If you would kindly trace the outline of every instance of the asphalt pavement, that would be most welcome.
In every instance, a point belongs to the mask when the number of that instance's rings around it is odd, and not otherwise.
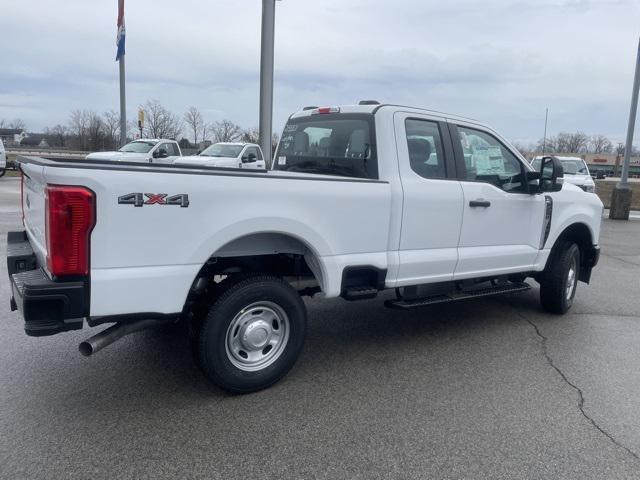
[[[308,300],[310,326],[306,346],[297,365],[284,380],[266,391],[244,396],[230,396],[209,385],[191,360],[185,328],[178,326],[133,334],[89,358],[80,357],[76,345],[96,331],[86,329],[44,338],[26,337],[18,313],[9,313],[9,293],[5,262],[0,263],[0,477],[8,479],[159,479],[170,478],[237,479],[272,478],[391,479],[430,478],[457,479],[640,479],[640,219],[627,222],[603,221],[602,257],[589,286],[580,284],[572,311],[561,318],[544,313],[539,306],[537,286],[525,294],[475,300],[403,312],[383,308],[386,295],[370,301]],[[0,257],[5,258],[5,231],[21,227],[18,209],[19,187],[18,179],[2,178],[0,186]]]

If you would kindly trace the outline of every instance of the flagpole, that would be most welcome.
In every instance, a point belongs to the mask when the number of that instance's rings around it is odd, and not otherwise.
[[[124,146],[127,142],[127,138],[126,115],[126,104],[125,81],[125,58],[123,54],[119,60],[119,70],[120,92],[120,147]]]
[[[118,0],[118,10],[117,25],[118,29],[117,42],[117,52],[116,59],[119,63],[119,75],[120,97],[120,146],[124,146],[127,142],[126,111],[125,77],[125,43],[126,35],[124,13],[124,6],[125,0]]]

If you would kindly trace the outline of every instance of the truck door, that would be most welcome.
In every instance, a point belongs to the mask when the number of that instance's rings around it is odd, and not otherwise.
[[[531,195],[524,177],[527,166],[494,132],[477,126],[451,123],[450,128],[457,164],[457,168],[464,196],[464,211],[458,252],[459,258],[454,278],[459,279],[527,271],[533,267],[538,253],[545,206],[544,195]]]
[[[261,151],[256,147],[252,146],[248,146],[242,154],[241,159],[242,163],[240,164],[241,168],[248,168],[261,169],[265,168],[265,162],[262,155]]]
[[[398,112],[394,117],[399,170],[403,193],[403,202],[398,274],[396,286],[401,286],[452,280],[458,257],[457,250],[463,212],[463,192],[456,176],[454,155],[446,122],[441,118]]]

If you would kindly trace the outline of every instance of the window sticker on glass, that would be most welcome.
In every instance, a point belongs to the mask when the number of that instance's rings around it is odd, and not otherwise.
[[[287,160],[286,156],[280,156],[278,159],[278,165],[286,165],[286,160]]]
[[[298,129],[298,125],[296,124],[289,124],[285,126],[284,132],[287,133],[294,132]]]
[[[501,149],[499,146],[490,146],[487,150],[492,170],[496,170],[505,171],[505,166],[504,161]]]

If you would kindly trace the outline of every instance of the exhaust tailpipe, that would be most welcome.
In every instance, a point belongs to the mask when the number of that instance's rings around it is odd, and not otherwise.
[[[118,340],[126,335],[140,331],[167,322],[151,319],[139,320],[133,322],[121,323],[117,323],[79,344],[79,350],[82,355],[88,357]]]

